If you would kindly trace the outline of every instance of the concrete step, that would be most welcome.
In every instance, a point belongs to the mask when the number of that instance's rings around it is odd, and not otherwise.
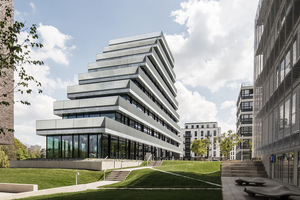
[[[148,166],[155,166],[153,167],[161,166],[161,165],[163,161],[149,161]]]
[[[128,175],[129,175],[130,171],[112,171],[106,178],[105,180],[108,181],[121,181],[125,180]]]
[[[226,177],[268,177],[264,167],[261,161],[223,161],[221,164],[221,176]]]

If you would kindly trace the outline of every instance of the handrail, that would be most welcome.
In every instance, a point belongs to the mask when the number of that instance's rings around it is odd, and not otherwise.
[[[104,171],[104,182],[105,180],[105,174],[106,170],[110,168],[110,166],[116,161],[113,161]]]
[[[148,163],[149,159],[152,157],[152,153],[147,160],[147,165],[148,167]]]

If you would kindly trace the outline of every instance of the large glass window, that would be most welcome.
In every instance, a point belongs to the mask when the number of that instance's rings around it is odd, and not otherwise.
[[[82,158],[87,158],[88,156],[88,135],[80,135],[79,138],[79,157]]]
[[[126,159],[127,157],[126,158],[127,153],[127,149],[128,149],[127,145],[127,141],[125,139],[121,138],[119,138],[119,151],[120,157],[118,158],[122,159]]]
[[[111,147],[110,158],[115,159],[119,158],[119,154],[117,153],[119,152],[118,145],[119,147],[118,142],[118,138],[113,136],[111,136]]]
[[[53,136],[53,145],[54,153],[53,158],[61,158],[61,136]]]
[[[102,158],[107,158],[105,157],[109,156],[109,138],[107,134],[102,134],[102,146],[101,150]]]
[[[97,135],[89,135],[89,158],[96,158],[97,156]]]
[[[73,137],[74,149],[74,158],[78,158],[79,156],[79,136],[78,135],[74,135]]]
[[[73,148],[72,135],[63,135],[62,138],[62,158],[72,158],[72,153]]]
[[[47,142],[47,145],[46,150],[47,148],[46,157],[49,158],[53,158],[53,136],[47,136],[46,138]]]

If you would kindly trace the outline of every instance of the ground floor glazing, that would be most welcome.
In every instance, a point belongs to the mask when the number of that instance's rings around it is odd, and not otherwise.
[[[49,158],[101,158],[122,159],[145,160],[151,155],[151,159],[155,160],[179,158],[179,154],[159,148],[119,137],[108,134],[81,134],[77,135],[50,135],[46,136],[46,157]]]

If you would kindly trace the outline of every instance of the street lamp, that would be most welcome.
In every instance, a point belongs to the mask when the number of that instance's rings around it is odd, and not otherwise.
[[[78,171],[75,175],[75,185],[77,185],[77,175],[79,175],[79,173]]]

